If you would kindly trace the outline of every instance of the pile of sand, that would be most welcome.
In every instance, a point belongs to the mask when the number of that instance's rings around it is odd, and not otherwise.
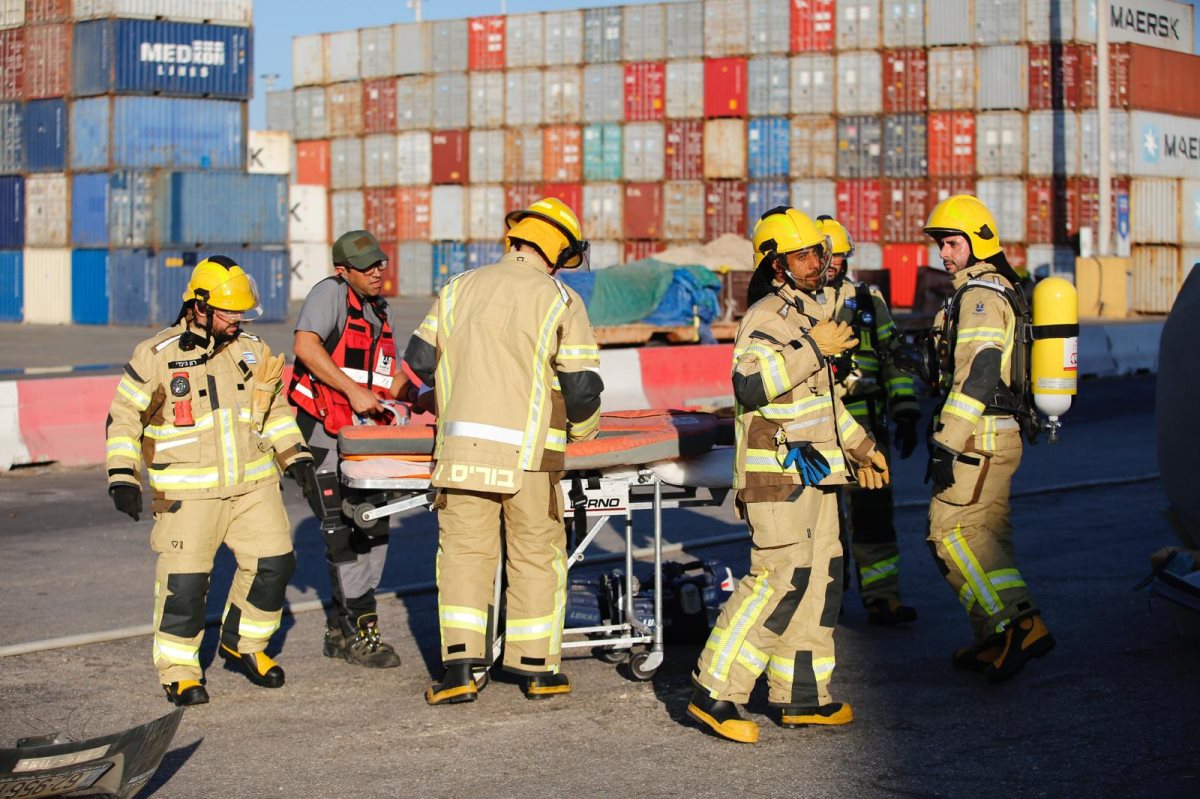
[[[722,268],[737,270],[750,270],[754,269],[753,247],[752,242],[735,234],[726,234],[704,245],[691,245],[674,247],[654,254],[650,257],[663,262],[678,265],[702,265],[715,271]]]

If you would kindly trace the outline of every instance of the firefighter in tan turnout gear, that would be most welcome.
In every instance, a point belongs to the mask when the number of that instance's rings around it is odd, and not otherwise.
[[[598,432],[601,383],[598,350],[582,298],[554,278],[556,270],[584,265],[588,248],[575,213],[557,198],[547,198],[506,216],[508,251],[498,263],[464,273],[449,281],[409,343],[405,359],[422,382],[435,387],[438,423],[433,483],[438,489],[440,539],[437,560],[438,607],[445,677],[425,694],[430,705],[474,701],[492,655],[493,586],[501,547],[501,517],[505,527],[507,576],[504,670],[522,677],[525,696],[534,699],[570,692],[571,683],[560,667],[566,596],[566,541],[560,485],[567,441],[592,439]]]
[[[857,479],[861,486],[878,489],[890,482],[886,460],[866,431],[853,418],[835,394],[830,360],[857,344],[848,325],[829,320],[823,290],[831,252],[831,242],[808,216],[792,208],[780,207],[767,212],[755,227],[756,273],[734,347],[733,385],[736,402],[736,513],[748,523],[752,537],[749,574],[741,580],[721,612],[692,676],[696,686],[687,709],[690,715],[726,739],[750,743],[758,741],[758,724],[741,717],[736,704],[746,702],[760,674],[767,673],[770,705],[780,709],[780,723],[786,727],[847,724],[854,719],[850,705],[832,701],[828,685],[835,665],[833,635],[841,599],[843,572],[837,505],[838,487]]]
[[[837,394],[858,423],[871,433],[881,451],[888,457],[889,418],[896,427],[895,440],[901,459],[910,457],[917,443],[917,425],[920,415],[912,377],[898,370],[890,355],[903,341],[897,334],[887,303],[879,291],[848,276],[848,263],[854,252],[854,242],[842,224],[827,215],[817,218],[818,227],[831,239],[833,253],[829,267],[826,293],[830,299],[832,319],[850,324],[859,343],[833,360]],[[852,483],[842,494],[849,514],[841,520],[847,529],[842,541],[849,540],[858,577],[859,592],[870,623],[890,626],[914,621],[918,617],[915,609],[900,602],[900,565],[894,517],[894,497],[890,486],[880,490],[864,490]]]
[[[284,672],[264,651],[280,622],[286,586],[295,568],[290,525],[282,500],[278,474],[311,467],[311,458],[286,402],[280,397],[283,356],[273,357],[265,342],[240,330],[241,323],[261,315],[254,280],[228,257],[212,256],[196,265],[183,296],[183,307],[176,325],[138,344],[126,368],[108,414],[106,450],[109,490],[117,509],[137,521],[143,509],[141,486],[143,463],[150,483],[155,521],[150,543],[158,555],[155,583],[153,659],[169,701],[182,706],[208,702],[198,653],[205,625],[205,606],[214,556],[222,542],[233,551],[238,563],[221,624],[219,653],[257,685],[276,689],[284,684]]]
[[[974,635],[973,643],[954,652],[954,666],[984,672],[988,682],[1000,682],[1013,676],[1031,659],[1048,653],[1055,645],[1015,563],[1009,504],[1010,485],[1022,455],[1021,429],[1017,417],[1023,411],[1023,391],[1014,389],[1018,370],[1013,368],[1014,347],[1025,346],[1014,337],[1019,309],[1025,307],[1016,276],[1004,256],[993,216],[983,203],[971,195],[954,195],[936,205],[923,231],[937,243],[944,266],[952,276],[955,293],[935,319],[933,328],[940,364],[945,399],[934,421],[929,472],[935,487],[930,507],[928,539],[943,574],[968,614]]]

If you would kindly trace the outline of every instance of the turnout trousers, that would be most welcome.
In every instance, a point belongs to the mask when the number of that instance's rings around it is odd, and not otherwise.
[[[1016,567],[1010,519],[1009,497],[1012,478],[1018,467],[1022,453],[1021,434],[1016,430],[1001,430],[989,436],[995,441],[990,453],[976,452],[966,453],[953,463],[955,485],[933,495],[928,516],[928,544],[945,578],[968,614],[975,641],[979,643],[1001,631],[1012,620],[1037,611],[1023,578]]]
[[[833,637],[843,590],[843,558],[839,534],[836,486],[825,488],[804,488],[795,501],[746,503],[742,505],[752,536],[749,573],[741,580],[721,612],[693,674],[694,682],[716,699],[745,704],[759,675],[767,673],[771,705],[813,707],[830,703],[829,685],[835,664]]]
[[[894,495],[891,485],[875,490],[862,489],[855,483],[841,488],[847,509],[846,529],[843,541],[849,540],[857,574],[860,597],[864,604],[881,599],[900,599],[899,569],[899,551],[894,520]],[[887,425],[876,420],[876,426],[870,429],[879,450],[890,460]],[[860,424],[867,425],[867,420],[859,418]]]
[[[165,510],[156,511],[150,544],[159,557],[156,565],[153,658],[162,683],[202,679],[199,650],[205,624],[205,608],[214,557],[222,542],[232,551],[238,563],[222,618],[221,642],[236,652],[249,653],[264,651],[272,634],[279,628],[286,587],[295,569],[290,527],[278,481],[272,480],[235,497],[172,501]]]
[[[494,586],[501,549],[501,518],[504,522],[507,577],[504,670],[525,676],[558,672],[561,660],[561,644],[566,605],[566,534],[562,515],[563,501],[558,473],[525,472],[520,490],[510,495],[443,488],[435,504],[439,514],[439,540],[437,574],[440,631],[443,664],[464,661],[491,666]]]

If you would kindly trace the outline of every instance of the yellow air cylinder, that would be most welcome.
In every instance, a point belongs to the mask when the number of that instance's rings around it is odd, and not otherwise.
[[[1032,388],[1036,407],[1054,423],[1070,408],[1072,396],[1077,393],[1078,328],[1078,303],[1076,289],[1068,280],[1054,276],[1041,280],[1033,290],[1033,338],[1031,368]]]

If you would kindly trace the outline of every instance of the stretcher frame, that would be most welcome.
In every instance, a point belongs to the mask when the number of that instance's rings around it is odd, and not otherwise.
[[[602,649],[610,662],[627,662],[630,675],[638,680],[649,680],[663,663],[664,645],[662,570],[662,510],[721,506],[729,489],[706,487],[707,496],[702,496],[697,487],[667,485],[651,468],[638,466],[613,475],[571,472],[563,482],[564,494],[569,490],[572,476],[578,476],[586,498],[587,531],[572,548],[567,560],[567,570],[586,559],[586,551],[609,519],[624,518],[624,620],[586,627],[566,627],[561,649]],[[343,486],[357,491],[376,492],[357,502],[343,500],[343,511],[363,527],[412,509],[431,506],[437,496],[428,478],[352,478],[338,470]],[[654,611],[650,625],[642,622],[634,612],[635,578],[633,572],[633,511],[651,511],[653,522]],[[492,618],[492,666],[499,662],[504,641],[498,612]],[[505,561],[502,540],[494,587],[494,608],[501,607]],[[572,520],[572,508],[566,508],[567,520]],[[566,638],[583,636],[582,640]]]

